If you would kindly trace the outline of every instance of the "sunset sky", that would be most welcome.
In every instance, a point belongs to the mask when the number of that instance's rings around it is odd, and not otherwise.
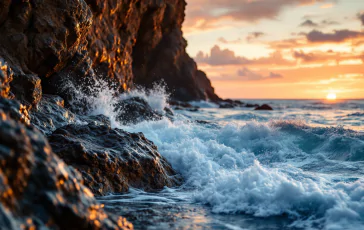
[[[187,0],[187,7],[186,20],[183,27],[184,35],[188,42],[188,52],[196,61],[200,69],[204,70],[212,81],[213,85],[220,96],[226,98],[325,98],[328,93],[336,93],[338,98],[364,98],[364,0]]]

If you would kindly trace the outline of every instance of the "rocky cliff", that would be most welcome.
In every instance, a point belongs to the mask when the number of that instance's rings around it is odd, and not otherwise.
[[[107,117],[100,115],[92,116],[69,103],[74,95],[71,88],[66,87],[69,82],[86,96],[94,94],[90,88],[102,80],[117,94],[129,90],[138,85],[149,88],[156,82],[164,81],[173,98],[184,101],[206,99],[219,100],[205,74],[197,69],[196,63],[189,57],[185,50],[187,43],[183,38],[181,29],[186,4],[183,0],[0,0],[0,193],[0,226],[6,229],[129,229],[133,226],[123,218],[106,212],[93,196],[114,192],[126,192],[130,186],[147,190],[153,190],[180,185],[183,179],[158,152],[158,148],[140,133],[136,134],[112,128]],[[172,110],[154,111],[141,97],[112,102],[118,121],[123,124],[158,119],[164,116],[173,119]]]
[[[58,0],[3,0],[0,4],[0,56],[6,61],[13,71],[12,91],[18,99],[30,105],[38,104],[42,93],[61,94],[60,85],[67,79],[71,79],[78,84],[85,84],[98,78],[102,78],[121,91],[131,89],[136,84],[146,87],[151,87],[155,82],[164,81],[173,98],[180,100],[218,99],[207,77],[198,70],[196,64],[186,52],[187,41],[183,38],[181,28],[184,20],[185,0],[72,0],[68,1]],[[67,95],[62,95],[67,99]]]

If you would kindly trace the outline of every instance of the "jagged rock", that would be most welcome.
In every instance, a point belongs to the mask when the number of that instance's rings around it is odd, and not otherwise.
[[[270,106],[266,104],[264,104],[260,106],[255,108],[255,110],[272,110],[274,109]]]
[[[32,110],[30,114],[31,119],[31,123],[37,128],[45,134],[49,134],[56,129],[71,123],[76,123],[76,115],[67,109],[64,108],[64,101],[61,97],[54,95],[50,95],[44,94],[36,109]]]
[[[206,100],[209,95],[211,100],[215,100],[216,96],[213,89],[204,75],[202,71],[198,71],[196,63],[189,56],[186,52],[187,41],[183,38],[182,29],[182,25],[185,16],[184,12],[186,4],[185,0],[167,0],[153,3],[147,7],[147,11],[143,14],[135,45],[133,49],[133,63],[134,83],[148,87],[153,87],[154,82],[162,80],[164,81],[172,94],[173,98],[183,101],[196,100]]]
[[[59,0],[42,0],[20,1],[11,1],[11,5],[6,1],[1,8],[6,14],[1,15],[2,21],[0,28],[0,55],[7,60],[10,66],[19,68],[19,70],[26,74],[34,73],[44,78],[61,69],[83,44],[86,35],[92,23],[92,14],[87,4],[83,1],[73,0],[69,1]]]
[[[95,199],[92,193],[81,183],[82,179],[79,173],[72,168],[68,166],[53,153],[47,141],[40,132],[31,126],[20,124],[11,114],[13,109],[11,101],[7,104],[1,103],[0,112],[0,225],[2,229],[107,229],[131,229],[132,225],[123,218],[105,212],[102,207]]]
[[[117,120],[122,123],[125,124],[136,123],[147,120],[158,120],[162,119],[163,115],[160,113],[152,109],[146,101],[141,98],[137,97],[134,97],[119,101],[115,106],[115,112],[117,112]]]
[[[182,36],[182,24],[184,20],[185,0],[138,1],[134,0],[123,1],[119,0],[86,0],[93,13],[93,22],[87,34],[87,47],[80,46],[74,57],[65,64],[63,69],[49,78],[43,80],[43,85],[47,93],[54,93],[65,78],[74,81],[79,85],[83,84],[91,78],[101,78],[120,92],[134,87],[134,83],[148,88],[153,86],[156,81],[163,80],[174,98],[181,100],[201,100],[210,99],[215,101],[219,99],[214,92],[211,83],[203,72],[198,70],[196,64],[186,52],[187,43]],[[57,92],[68,102],[68,93],[61,94]]]
[[[42,98],[42,94],[41,79],[37,76],[33,74],[24,74],[18,73],[20,74],[14,74],[14,78],[12,82],[10,84],[12,93],[15,94],[16,99],[17,99],[24,104],[29,108],[36,106],[41,99]]]
[[[174,98],[181,100],[200,100],[209,99],[213,101],[219,100],[205,74],[197,69],[197,65],[186,52],[187,43],[182,34],[182,24],[184,20],[185,0],[162,0],[158,1],[120,0],[84,0],[78,1],[48,0],[14,1],[5,0],[0,3],[0,55],[8,62],[10,67],[17,70],[19,76],[18,83],[24,80],[35,84],[34,78],[39,77],[46,94],[59,94],[68,102],[70,94],[60,86],[69,80],[80,86],[89,82],[94,83],[93,79],[101,78],[105,80],[119,92],[133,88],[135,83],[145,87],[153,87],[154,82],[163,80]],[[33,105],[37,103],[35,95],[39,90],[25,94],[27,101]]]
[[[205,95],[205,99],[208,99],[214,102],[218,102],[222,100],[221,99],[220,97],[216,95],[214,88],[212,86],[211,82],[208,78],[205,72],[198,70],[196,74],[197,83],[199,88],[203,91]],[[236,100],[235,102],[241,102],[237,100]]]
[[[14,119],[23,123],[24,124],[30,124],[30,117],[27,110],[26,106],[25,106],[14,100],[11,100],[0,97],[0,110],[2,110],[2,113],[6,114],[9,118]]]
[[[71,165],[81,172],[86,185],[96,194],[100,195],[104,195],[111,192],[126,192],[130,186],[148,191],[152,190],[161,189],[165,186],[172,187],[180,184],[181,180],[180,176],[173,170],[168,162],[159,154],[155,145],[144,137],[142,133],[129,133],[119,129],[112,129],[108,126],[91,124],[85,125],[79,125],[71,124],[58,129],[49,136],[49,140],[54,152],[60,156],[66,163]]]
[[[10,91],[10,83],[13,79],[13,73],[12,71],[5,61],[0,57],[0,97],[7,98],[9,97]],[[0,2],[0,11],[2,6],[3,7],[1,4],[5,4]],[[0,18],[1,16],[1,10],[0,12]]]

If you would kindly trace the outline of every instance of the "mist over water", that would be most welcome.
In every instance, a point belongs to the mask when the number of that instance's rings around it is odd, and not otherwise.
[[[163,88],[157,86],[149,91],[135,90],[118,97],[106,87],[100,87],[94,98],[82,98],[90,103],[90,114],[104,114],[112,119],[112,126],[124,129],[131,132],[141,132],[158,146],[159,151],[185,179],[185,183],[179,188],[168,188],[158,193],[147,193],[133,189],[127,194],[101,197],[100,201],[108,208],[130,218],[137,228],[159,229],[180,228],[246,229],[360,229],[364,227],[364,102],[357,100],[328,103],[316,100],[291,100],[249,101],[249,103],[268,103],[276,110],[272,111],[256,111],[247,108],[219,109],[216,105],[206,102],[194,102],[202,108],[197,112],[175,110],[174,122],[166,118],[156,121],[146,121],[132,125],[121,125],[115,120],[114,105],[111,101],[121,100],[136,96],[145,99],[153,109],[163,112],[168,103]],[[138,216],[138,212],[143,212],[144,217]],[[195,122],[202,120],[207,122]]]

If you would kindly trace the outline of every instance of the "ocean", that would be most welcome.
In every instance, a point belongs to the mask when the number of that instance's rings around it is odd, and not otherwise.
[[[210,102],[192,102],[201,108],[197,111],[174,110],[175,115],[174,122],[166,118],[155,121],[147,121],[127,126],[112,122],[113,126],[132,132],[143,132],[145,136],[156,144],[160,152],[184,178],[184,184],[177,188],[166,188],[162,191],[152,193],[134,189],[125,194],[111,194],[97,199],[110,211],[122,215],[132,222],[137,229],[364,229],[364,100],[241,100],[246,103],[259,104],[267,103],[273,107],[274,111],[256,111],[251,108],[242,108],[222,109]],[[134,91],[122,97],[138,96],[146,99],[153,109],[162,111],[167,104],[167,100],[163,92],[156,90],[148,93]],[[107,93],[102,93],[102,97],[95,103],[94,114],[103,113],[112,119],[113,115],[108,105]]]

